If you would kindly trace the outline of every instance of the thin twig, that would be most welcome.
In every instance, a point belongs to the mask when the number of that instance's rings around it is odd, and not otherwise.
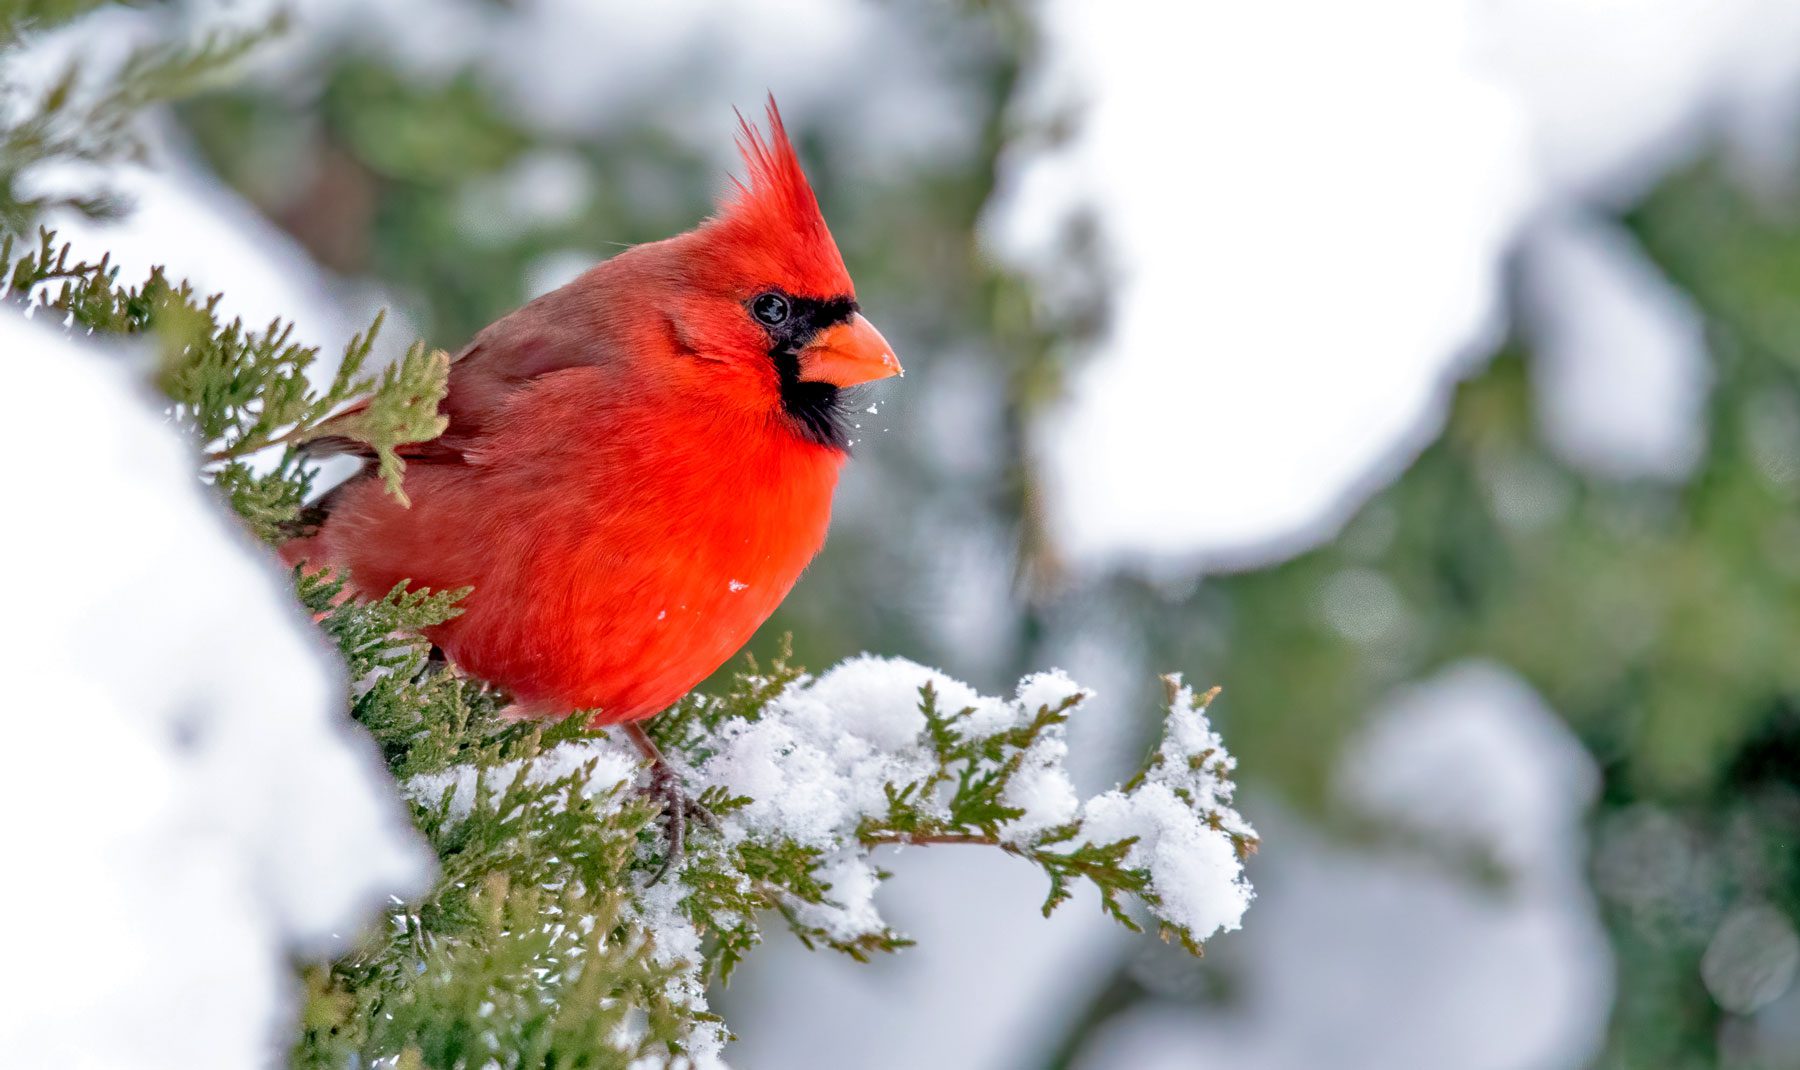
[[[995,836],[967,833],[950,833],[915,835],[903,833],[885,833],[861,838],[863,845],[870,847],[886,845],[975,845],[997,847],[1015,853],[1021,853],[1021,849],[1011,843],[1004,843]]]
[[[295,427],[286,433],[258,442],[251,440],[238,442],[219,450],[208,452],[203,459],[208,463],[230,460],[258,452],[276,446],[291,444],[303,435],[316,429],[317,425],[303,425]]]

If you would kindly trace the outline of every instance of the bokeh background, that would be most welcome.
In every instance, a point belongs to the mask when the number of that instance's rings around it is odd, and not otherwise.
[[[1240,763],[1243,809],[1264,835],[1246,929],[1214,940],[1203,960],[1118,932],[1085,900],[1041,920],[1039,878],[1026,867],[945,847],[894,854],[888,913],[920,946],[865,967],[776,942],[716,1000],[738,1034],[732,1065],[1027,1070],[1800,1067],[1800,211],[1800,6],[1777,0],[1267,0],[1251,3],[461,0],[313,0],[217,90],[156,117],[147,160],[114,179],[131,210],[112,224],[64,216],[65,236],[141,271],[153,256],[256,324],[287,315],[328,352],[388,305],[384,344],[459,347],[481,325],[626,245],[682,231],[707,212],[733,162],[733,111],[779,99],[869,312],[910,372],[871,393],[829,548],[755,646],[792,632],[801,663],[818,668],[863,649],[916,658],[995,693],[1023,673],[1057,664],[1102,693],[1072,729],[1075,768],[1094,790],[1133,766],[1155,732],[1158,672],[1225,687],[1214,716]],[[58,32],[41,54],[101,57],[147,39],[265,21],[270,5],[192,1],[102,11]]]

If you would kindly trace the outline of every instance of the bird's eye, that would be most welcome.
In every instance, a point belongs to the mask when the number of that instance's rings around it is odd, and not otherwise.
[[[751,311],[758,320],[769,326],[778,326],[786,322],[790,314],[790,305],[786,298],[776,293],[764,293],[754,298],[751,303]]]

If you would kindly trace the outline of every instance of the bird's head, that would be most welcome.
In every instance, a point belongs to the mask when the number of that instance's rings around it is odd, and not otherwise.
[[[682,297],[672,319],[684,349],[771,385],[782,416],[805,439],[842,450],[847,442],[841,390],[903,373],[888,343],[860,311],[852,283],[772,99],[768,105],[768,136],[740,118],[739,146],[747,175],[733,183],[717,214],[681,239]]]

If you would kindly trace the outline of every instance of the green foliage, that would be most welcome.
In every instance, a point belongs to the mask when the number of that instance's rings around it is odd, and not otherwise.
[[[1040,491],[1027,447],[1033,415],[1055,399],[1084,334],[1103,325],[1107,291],[1094,227],[1072,232],[1066,262],[1081,278],[1046,303],[1027,280],[1009,271],[976,240],[1006,151],[1060,134],[1025,122],[1010,100],[1036,45],[1036,6],[1016,0],[885,6],[881,14],[928,44],[933,77],[960,102],[928,146],[902,148],[829,102],[789,102],[788,124],[870,317],[900,345],[909,380],[877,389],[881,412],[868,418],[855,463],[887,503],[883,509],[840,509],[826,550],[753,644],[765,659],[786,632],[807,665],[829,665],[862,650],[895,651],[999,684],[1045,664],[1051,628],[1040,596],[995,606],[996,625],[982,643],[995,654],[971,663],[917,597],[919,579],[943,568],[941,541],[901,537],[889,518],[905,514],[947,530],[993,532],[995,569],[1006,570],[1014,532],[1023,544],[1017,571],[1030,596],[1053,590],[1060,570],[1034,503]],[[205,162],[327,267],[353,277],[378,279],[424,336],[454,352],[482,327],[529,299],[538,272],[685,231],[710,212],[723,186],[732,120],[722,100],[710,117],[694,105],[713,93],[704,56],[650,64],[629,99],[670,101],[668,109],[599,101],[582,129],[546,122],[483,73],[484,62],[447,62],[426,72],[393,60],[378,42],[352,30],[321,48],[305,71],[182,103],[177,114]],[[516,211],[510,197],[545,160],[569,187],[554,212]],[[957,423],[965,457],[925,414],[941,411],[934,388],[984,402]],[[1154,676],[1144,671],[1143,708],[1155,706]],[[482,16],[503,23],[509,9],[489,4]],[[754,113],[762,89],[734,101]]]
[[[333,418],[305,416],[290,422],[295,427],[280,439],[300,447],[327,437],[373,446],[377,460],[377,472],[387,488],[403,505],[411,504],[402,487],[405,465],[397,447],[430,441],[443,433],[449,422],[437,409],[448,390],[450,357],[443,350],[427,351],[422,343],[415,343],[400,361],[386,367],[364,403]],[[326,402],[344,379],[348,358],[339,368],[338,382],[315,405]]]
[[[1051,883],[1045,913],[1068,900],[1077,881],[1091,882],[1108,912],[1134,930],[1129,897],[1156,911],[1148,874],[1127,864],[1132,842],[1085,843],[1079,820],[1028,836],[1008,836],[1007,824],[1022,816],[1007,794],[1034,749],[1061,731],[1081,694],[1033,710],[1023,723],[984,733],[971,728],[972,709],[945,710],[929,684],[918,694],[928,765],[885,786],[886,809],[865,815],[834,844],[798,839],[785,830],[733,825],[752,800],[707,783],[699,800],[725,823],[724,835],[693,829],[687,855],[660,886],[666,847],[654,824],[659,805],[633,789],[636,760],[578,714],[556,724],[508,718],[505,696],[432,658],[430,629],[455,617],[466,591],[393,590],[378,600],[349,597],[342,576],[295,570],[296,595],[343,657],[351,679],[350,713],[376,740],[442,870],[436,888],[419,903],[395,903],[385,923],[334,964],[306,968],[307,1004],[293,1058],[296,1066],[332,1068],[380,1059],[431,1067],[619,1066],[716,1046],[725,1034],[703,1000],[705,984],[723,980],[763,938],[763,919],[780,916],[804,944],[832,948],[861,961],[910,943],[885,925],[846,926],[830,920],[845,907],[833,885],[834,866],[890,843],[990,845],[1041,867]],[[217,317],[218,302],[156,272],[137,287],[121,287],[109,261],[79,262],[46,231],[29,252],[0,244],[0,296],[86,332],[155,338],[160,356],[153,373],[175,420],[206,447],[207,476],[260,538],[279,543],[299,524],[314,475],[300,446],[327,436],[364,441],[382,454],[438,433],[446,360],[419,347],[378,377],[364,372],[375,329],[353,341],[322,389],[310,384],[318,351],[294,343],[294,325],[277,321],[258,333]],[[790,693],[811,683],[783,651],[764,667],[752,659],[722,696],[691,695],[652,727],[678,768],[704,771],[723,733],[765,719]],[[252,467],[251,453],[280,448],[274,467]],[[362,391],[373,391],[369,405],[333,416]],[[397,456],[390,486],[402,493]]]
[[[650,122],[615,131],[604,142],[539,131],[511,111],[509,100],[472,69],[451,70],[429,80],[408,76],[358,42],[346,42],[342,54],[303,87],[252,89],[190,101],[182,111],[206,160],[273,217],[283,221],[321,262],[344,273],[376,275],[407,298],[408,315],[431,337],[459,343],[531,296],[525,287],[531,268],[544,257],[585,249],[597,260],[627,244],[663,238],[691,226],[708,211],[717,183],[698,152],[677,143]],[[506,207],[505,191],[521,164],[552,160],[575,172],[579,185],[566,217],[515,217]],[[649,183],[660,195],[628,201],[619,192]],[[279,161],[315,157],[319,166],[297,170]],[[245,145],[268,146],[266,153],[246,152]]]
[[[275,320],[260,332],[248,329],[239,321],[220,322],[217,295],[201,298],[187,282],[172,284],[158,268],[137,287],[120,287],[117,268],[104,257],[97,261],[71,260],[71,249],[41,229],[35,247],[21,251],[12,234],[0,239],[0,298],[64,320],[73,328],[105,334],[154,335],[160,347],[155,383],[169,399],[173,417],[192,433],[216,468],[209,474],[261,538],[292,532],[311,487],[311,473],[292,449],[326,433],[367,445],[377,457],[380,473],[401,500],[400,478],[405,468],[396,447],[433,439],[445,425],[435,408],[447,388],[448,356],[416,344],[403,360],[374,376],[364,371],[382,318],[378,315],[369,331],[352,339],[322,390],[311,381],[319,349],[294,342],[294,324]],[[291,447],[272,470],[258,470],[243,459],[275,444]],[[359,397],[368,401],[354,416],[333,418],[333,412]]]
[[[1098,266],[1051,302],[980,254],[972,240],[1005,152],[1059,133],[1019,128],[1013,90],[1035,47],[1030,6],[1004,1],[888,8],[956,55],[952,76],[972,134],[966,147],[870,174],[841,120],[789,116],[872,318],[887,327],[883,309],[931,309],[893,331],[919,391],[937,380],[986,404],[956,427],[967,454],[946,461],[936,423],[907,426],[905,411],[857,464],[880,467],[883,509],[837,519],[830,547],[778,618],[814,665],[866,648],[955,659],[916,589],[945,554],[942,540],[917,538],[918,530],[1023,532],[1017,571],[1033,597],[999,614],[985,639],[998,674],[1038,665],[1072,621],[1130,622],[1144,663],[1200,665],[1231,684],[1230,739],[1261,779],[1322,823],[1342,820],[1327,793],[1345,741],[1392,689],[1461,657],[1496,658],[1519,670],[1576,728],[1606,777],[1593,839],[1602,853],[1632,842],[1695,878],[1679,888],[1596,884],[1618,957],[1619,1005],[1603,1066],[1712,1065],[1743,1030],[1710,1001],[1696,967],[1719,910],[1739,895],[1760,895],[1800,917],[1794,768],[1800,768],[1800,683],[1796,681],[1796,426],[1800,426],[1800,237],[1791,196],[1747,196],[1718,163],[1702,163],[1666,182],[1625,218],[1665,274],[1697,301],[1718,363],[1708,451],[1685,487],[1595,479],[1562,462],[1540,440],[1522,344],[1461,389],[1444,435],[1326,547],[1287,562],[1210,580],[1188,599],[1126,576],[1097,580],[1058,603],[1055,549],[1041,530],[1027,434],[1033,413],[1056,396],[1080,335],[1104,321],[1107,286]],[[664,115],[616,116],[578,137],[539,128],[473,70],[408,72],[353,35],[297,78],[192,99],[179,115],[208,163],[327,265],[399,292],[425,335],[453,346],[523,298],[527,271],[545,255],[665,237],[699,218],[717,187],[717,167],[668,134]],[[498,698],[422,666],[380,678],[357,712],[411,776],[443,770],[493,743],[481,725]],[[522,159],[543,151],[577,160],[587,188],[570,217],[485,230],[464,225]],[[734,716],[754,717],[798,675],[721,679],[732,708],[692,700],[652,728],[666,749],[703,759],[709,731]],[[287,457],[273,474],[227,465],[213,477],[255,529],[267,535],[303,501],[304,464]],[[1343,576],[1386,584],[1403,612],[1390,626],[1346,634],[1321,613],[1322,592]],[[1130,1001],[1169,999],[1146,988],[1135,949],[1090,1009],[1046,1009],[1083,1030]],[[761,847],[740,857],[747,872],[798,879],[813,857]],[[462,700],[472,710],[427,720],[410,706],[413,677]],[[0,8],[54,19],[95,5],[91,0],[42,0]],[[1090,226],[1069,235],[1068,265],[1105,265]],[[1085,877],[1051,874],[1051,900]],[[691,99],[685,69],[668,99]],[[992,818],[972,801],[964,817]],[[727,817],[733,800],[708,798]]]
[[[189,97],[213,85],[257,45],[285,29],[285,18],[278,16],[261,28],[209,33],[194,42],[153,41],[132,49],[115,68],[96,74],[85,66],[89,58],[83,50],[72,50],[71,58],[45,86],[27,86],[0,75],[0,172],[0,230],[22,231],[49,209],[70,208],[92,216],[114,215],[123,207],[116,196],[104,190],[85,192],[25,192],[22,180],[30,170],[49,164],[107,165],[142,158],[144,147],[136,128],[139,116],[150,106]],[[61,25],[102,5],[96,0],[0,0],[0,45],[14,50],[33,34]]]
[[[378,602],[343,601],[336,581],[300,575],[300,593],[363,680],[352,711],[375,735],[412,801],[416,823],[438,854],[443,871],[436,890],[422,903],[397,905],[387,925],[353,954],[308,976],[311,1004],[295,1062],[305,1066],[341,1066],[353,1054],[367,1059],[415,1053],[429,1066],[619,1065],[658,1052],[671,1058],[719,1025],[697,997],[706,982],[723,980],[763,938],[762,919],[773,912],[808,946],[827,946],[861,961],[911,942],[885,926],[846,933],[817,919],[837,906],[829,873],[833,855],[896,843],[985,843],[1039,864],[1053,881],[1046,912],[1068,898],[1073,881],[1091,880],[1116,918],[1136,929],[1118,897],[1134,894],[1154,908],[1145,873],[1125,865],[1130,842],[1094,845],[1081,842],[1078,821],[1025,840],[1008,841],[1002,825],[1020,813],[998,802],[1028,749],[1067,717],[1076,700],[1045,707],[1025,726],[983,736],[958,729],[967,712],[941,714],[929,689],[920,697],[937,760],[921,778],[887,786],[888,810],[861,822],[844,843],[828,848],[767,829],[691,835],[689,853],[664,886],[651,880],[663,867],[661,838],[653,832],[654,805],[619,777],[618,748],[574,717],[558,726],[507,720],[494,693],[449,669],[433,670],[416,630],[448,618],[461,591],[432,596],[396,590]],[[733,725],[772,716],[772,705],[807,678],[781,658],[764,670],[752,664],[723,697],[690,696],[658,730],[664,748],[683,767],[703,767],[717,738]],[[734,815],[751,802],[713,785],[701,798],[732,830]],[[658,956],[657,942],[686,932],[703,939],[694,958]]]
[[[863,959],[909,942],[884,925],[855,931],[820,921],[842,904],[833,865],[897,843],[985,844],[1039,865],[1050,882],[1046,913],[1090,881],[1107,911],[1127,925],[1158,906],[1146,873],[1126,864],[1133,843],[1087,844],[1077,823],[1009,839],[1007,791],[1029,750],[1063,727],[1074,699],[994,736],[972,731],[966,710],[939,710],[935,691],[920,695],[931,762],[921,778],[887,785],[888,804],[827,845],[741,825],[749,800],[713,783],[699,797],[728,827],[724,836],[695,831],[686,860],[661,884],[646,883],[666,862],[651,805],[619,778],[619,744],[587,729],[581,715],[552,726],[507,718],[505,696],[433,659],[424,633],[453,615],[464,592],[391,591],[381,600],[346,599],[340,577],[295,573],[297,594],[341,652],[353,681],[350,712],[375,738],[442,870],[437,887],[420,903],[396,904],[383,925],[337,962],[306,967],[307,1004],[292,1060],[302,1066],[623,1066],[641,1058],[675,1061],[723,1035],[701,998],[705,982],[726,979],[778,917],[804,941]],[[526,268],[548,253],[666,237],[700,218],[718,186],[716,168],[649,120],[627,121],[601,139],[536,131],[472,71],[421,79],[356,46],[332,51],[308,86],[205,95],[180,111],[205,157],[331,268],[382,277],[432,338],[461,339],[522,299]],[[158,274],[127,290],[108,261],[80,262],[42,233],[36,248],[3,248],[4,296],[85,332],[145,336],[157,349],[154,381],[206,456],[205,474],[257,536],[273,544],[305,528],[314,472],[301,446],[366,444],[394,493],[404,496],[403,446],[437,435],[447,358],[420,348],[377,376],[367,366],[379,319],[327,375],[287,322],[256,330],[218,319],[218,303]],[[1052,396],[1048,333],[1033,321],[1028,290],[977,253],[969,239],[992,185],[1008,94],[1030,35],[1015,5],[1002,3],[925,15],[953,35],[984,107],[968,158],[924,167],[920,181],[864,181],[872,197],[847,201],[826,142],[796,127],[859,281],[891,307],[937,307],[943,316],[921,325],[920,357],[980,338],[1024,395]],[[159,52],[124,68],[122,84],[40,101],[43,121],[0,147],[4,168],[57,157],[116,161],[137,153],[129,117],[147,103],[192,91],[235,57],[249,36]],[[664,751],[688,771],[703,769],[729,726],[761,720],[807,679],[784,653],[721,681],[718,697],[692,696],[651,726]],[[523,158],[545,151],[578,161],[589,183],[572,216],[486,234],[466,222]],[[894,619],[852,571],[816,581],[845,599],[796,611],[813,651],[836,656]],[[0,199],[0,226],[16,235],[54,200]],[[1016,503],[1031,492],[1016,465],[990,493]],[[922,631],[912,627],[871,646],[918,645]],[[60,18],[92,4],[29,4]],[[97,197],[75,205],[97,213],[117,206]],[[898,562],[881,572],[908,577],[919,569]],[[838,546],[867,536],[840,528]],[[0,170],[6,192],[19,171]]]
[[[1046,916],[1070,896],[1069,879],[1082,875],[1093,879],[1109,912],[1130,928],[1137,928],[1114,899],[1119,889],[1142,893],[1147,887],[1146,874],[1124,869],[1123,858],[1132,842],[1066,848],[1080,833],[1079,823],[1058,826],[1021,843],[1004,841],[1001,826],[1022,816],[1023,811],[1003,801],[1029,750],[1049,729],[1063,725],[1084,696],[1074,693],[1054,706],[1042,705],[1029,723],[988,737],[968,734],[960,726],[974,710],[941,711],[935,689],[929,683],[921,689],[920,710],[926,721],[926,738],[937,761],[937,769],[922,781],[888,789],[888,813],[863,821],[856,834],[865,845],[892,843],[990,843],[1039,865],[1052,882],[1043,910]],[[947,801],[939,801],[940,788],[949,788]]]
[[[1698,963],[1727,911],[1738,901],[1764,902],[1799,918],[1800,763],[1800,555],[1794,517],[1800,504],[1800,235],[1791,204],[1751,194],[1718,162],[1704,162],[1671,178],[1624,219],[1658,269],[1691,298],[1704,318],[1712,361],[1705,446],[1684,480],[1608,479],[1569,463],[1540,435],[1528,345],[1518,341],[1458,391],[1444,432],[1394,485],[1370,500],[1332,543],[1279,565],[1212,583],[1213,611],[1235,623],[1216,645],[1210,670],[1235,682],[1230,737],[1239,757],[1321,815],[1329,811],[1321,786],[1344,740],[1391,689],[1467,658],[1492,659],[1519,673],[1569,724],[1592,754],[1604,780],[1591,827],[1595,896],[1612,933],[1619,989],[1607,1046],[1596,1066],[1715,1066],[1746,1021],[1724,1011],[1706,990]],[[1393,593],[1391,620],[1349,631],[1321,611],[1321,593],[1347,576]]]

